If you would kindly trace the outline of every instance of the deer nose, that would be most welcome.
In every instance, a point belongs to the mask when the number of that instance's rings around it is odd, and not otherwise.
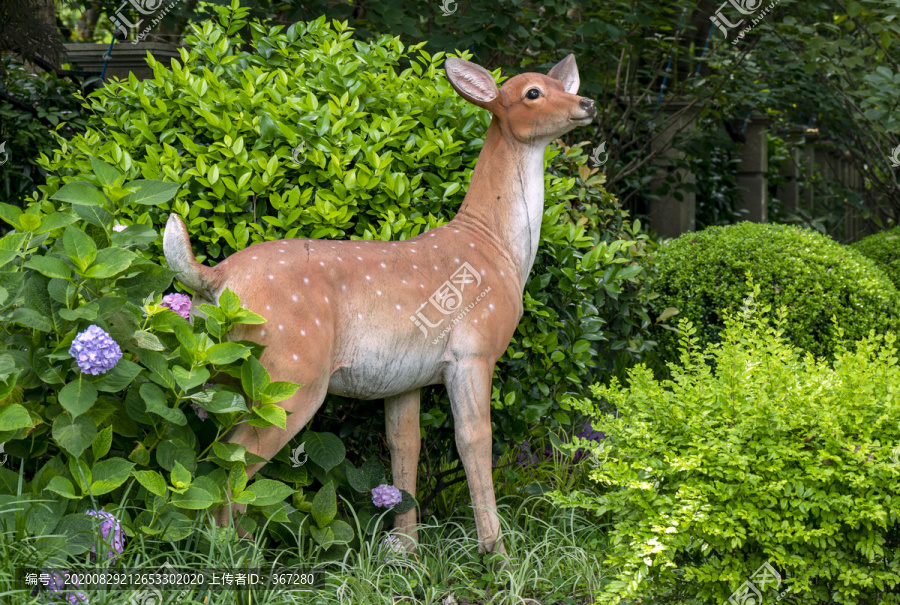
[[[595,115],[597,110],[596,109],[594,101],[591,99],[586,98],[582,98],[579,103],[580,107],[585,110],[588,111],[591,116]]]

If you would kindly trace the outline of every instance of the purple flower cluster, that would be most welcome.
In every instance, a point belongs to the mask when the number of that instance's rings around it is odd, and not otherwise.
[[[119,556],[124,550],[124,541],[125,535],[121,524],[115,516],[105,511],[99,510],[89,510],[85,513],[102,519],[101,526],[102,539],[108,543],[112,550],[107,551],[106,558],[116,562]],[[91,558],[93,562],[96,558],[96,543],[91,548]]]
[[[378,507],[391,508],[400,503],[402,499],[402,495],[399,489],[391,485],[381,484],[372,490],[372,500],[374,505]]]
[[[543,461],[552,457],[552,447],[548,444],[541,453],[531,453],[531,442],[526,440],[521,443],[518,447],[517,455],[514,464],[520,468],[529,468],[537,465]],[[605,434],[601,431],[596,431],[590,423],[584,423],[582,432],[576,435],[577,437],[590,440],[597,443],[606,438]],[[584,448],[579,448],[576,452],[573,458],[573,462],[578,463],[585,455]],[[493,459],[492,467],[496,468],[500,459],[496,455]],[[568,437],[563,434],[562,441],[568,443]]]
[[[118,232],[122,232],[128,227],[117,223],[112,227],[113,231]]]
[[[80,588],[80,584],[76,581],[71,583],[71,588],[66,587],[65,575],[69,574],[68,570],[64,570],[62,573],[55,571],[49,571],[46,586],[48,591],[64,599],[64,602],[70,605],[85,605],[89,604],[89,599],[85,594],[75,589]],[[31,594],[32,597],[37,596],[39,587],[36,587]]]
[[[186,320],[190,320],[191,304],[191,298],[184,294],[176,293],[163,296],[161,306],[168,308],[177,313]]]
[[[69,354],[73,356],[82,372],[86,374],[96,375],[105,373],[114,367],[122,356],[122,352],[118,344],[102,329],[96,325],[92,325],[76,336],[69,350]]]

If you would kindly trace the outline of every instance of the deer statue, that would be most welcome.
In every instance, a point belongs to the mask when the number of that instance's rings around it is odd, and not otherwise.
[[[495,364],[507,347],[523,313],[523,290],[538,248],[544,203],[544,153],[550,142],[580,125],[589,124],[597,113],[593,101],[576,95],[580,82],[574,55],[569,55],[545,74],[517,74],[498,88],[490,72],[475,64],[455,57],[446,58],[445,71],[451,85],[465,100],[491,112],[492,119],[461,208],[450,222],[403,242],[292,239],[257,243],[208,268],[194,258],[186,227],[178,215],[170,214],[163,236],[164,255],[180,282],[194,291],[193,302],[215,304],[226,287],[235,292],[247,308],[267,319],[265,324],[236,326],[228,337],[254,341],[266,346],[260,360],[274,379],[304,385],[281,405],[288,411],[287,428],[239,425],[226,439],[265,459],[271,459],[312,419],[328,393],[365,400],[384,399],[394,486],[415,495],[420,447],[420,388],[444,383],[449,395],[455,426],[455,440],[468,482],[481,551],[504,552],[492,480],[491,382]],[[408,551],[416,551],[416,509],[395,516],[395,524]],[[217,513],[216,523],[227,525],[234,511],[229,504]],[[265,463],[246,468],[251,476]]]

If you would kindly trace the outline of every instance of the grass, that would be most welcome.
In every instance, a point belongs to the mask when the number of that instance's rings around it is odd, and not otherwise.
[[[290,591],[283,588],[252,590],[136,592],[132,589],[86,591],[92,605],[164,605],[168,603],[214,605],[319,605],[330,604],[369,605],[408,604],[439,605],[573,605],[593,602],[608,574],[602,560],[607,528],[578,510],[556,508],[544,495],[527,495],[524,481],[498,469],[498,493],[508,493],[497,500],[509,564],[503,565],[502,556],[479,554],[471,506],[457,506],[455,516],[432,516],[420,523],[418,556],[398,554],[387,546],[384,533],[366,534],[356,525],[356,540],[341,553],[334,547],[325,552],[312,541],[303,526],[294,529],[293,546],[239,538],[232,528],[216,528],[208,518],[198,520],[188,538],[174,543],[137,533],[129,535],[122,558],[112,569],[156,570],[166,563],[174,567],[194,569],[263,568],[277,564],[293,570],[312,570],[318,577],[317,589],[310,591]],[[0,604],[25,605],[45,603],[14,580],[17,569],[39,571],[40,566],[60,567],[47,562],[53,552],[40,547],[60,538],[23,531],[27,523],[20,518],[14,523],[0,524]],[[571,481],[567,465],[556,459],[541,464],[536,470],[543,482]],[[17,503],[0,501],[0,519],[11,519]],[[542,481],[528,481],[528,489],[541,491]]]

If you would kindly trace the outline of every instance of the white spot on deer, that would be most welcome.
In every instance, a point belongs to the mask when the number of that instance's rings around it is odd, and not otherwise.
[[[291,297],[294,302],[298,302],[298,296],[295,294]]]
[[[257,259],[257,256],[252,256],[251,258],[255,260]]]
[[[382,294],[383,293],[379,290],[376,291],[376,292],[378,296],[381,296]]]
[[[341,286],[342,290],[346,290],[346,285],[341,284],[343,285]]]
[[[270,280],[273,280],[274,278],[274,276],[270,274],[269,276],[268,276]]]
[[[413,269],[417,269],[417,265],[412,265]]]
[[[320,266],[325,266],[325,263],[322,261],[319,262]]]
[[[454,258],[454,261],[455,263],[459,263],[459,259],[458,258]]]
[[[435,265],[433,266],[434,270],[438,270],[438,266]]]
[[[266,333],[265,329],[262,329],[260,333],[261,336],[265,336],[266,334]]]
[[[342,262],[342,258],[341,257],[337,257],[337,261],[338,260]]]
[[[327,304],[329,301],[328,297],[326,296],[325,295],[324,299]]]
[[[280,254],[281,253],[283,253],[286,251],[283,249],[279,249]]]
[[[317,317],[315,320],[316,325],[318,326],[320,325],[320,321]]]
[[[386,268],[386,264],[382,262],[381,264],[380,262],[380,266],[383,268]]]
[[[434,249],[438,248],[438,245],[433,245],[433,248],[436,248]]]
[[[309,285],[309,279],[305,277],[304,276],[303,281],[305,285]]]
[[[397,310],[401,310],[401,306],[398,304],[396,305],[395,306]]]
[[[358,256],[357,259],[361,261],[363,260],[362,257]]]
[[[485,271],[486,270],[482,269],[481,268],[480,273],[483,277],[485,275]]]
[[[246,279],[250,279],[251,277],[251,276],[249,273],[247,276],[246,274]]]
[[[298,356],[297,354],[293,354],[293,356],[292,356],[294,360],[298,360]]]
[[[362,315],[363,314],[358,313],[358,319],[362,320],[361,319],[363,318]]]
[[[355,246],[356,249],[362,249],[358,246]]]
[[[306,331],[301,329],[301,335],[305,337],[306,335]]]
[[[489,309],[492,310],[494,309],[494,304],[492,303],[490,304],[489,305]]]
[[[266,310],[270,310],[270,306],[268,305],[266,305]]]
[[[454,233],[459,233],[459,230],[458,229],[454,229]]]
[[[424,285],[422,284],[420,284],[420,288],[424,288]]]
[[[504,276],[505,274],[503,270],[500,270],[499,272],[501,276]]]
[[[473,248],[475,247],[475,244],[474,243],[470,243],[469,246]]]
[[[364,277],[368,280],[372,280],[371,279],[369,275],[367,275]]]
[[[401,283],[405,284],[408,282],[405,279],[400,281],[402,282]]]
[[[282,260],[278,262],[280,263],[278,264],[285,264],[286,261]]]
[[[279,324],[278,327],[279,330],[283,330],[283,325]]]
[[[415,249],[411,249],[411,250],[414,254],[416,251]]]

